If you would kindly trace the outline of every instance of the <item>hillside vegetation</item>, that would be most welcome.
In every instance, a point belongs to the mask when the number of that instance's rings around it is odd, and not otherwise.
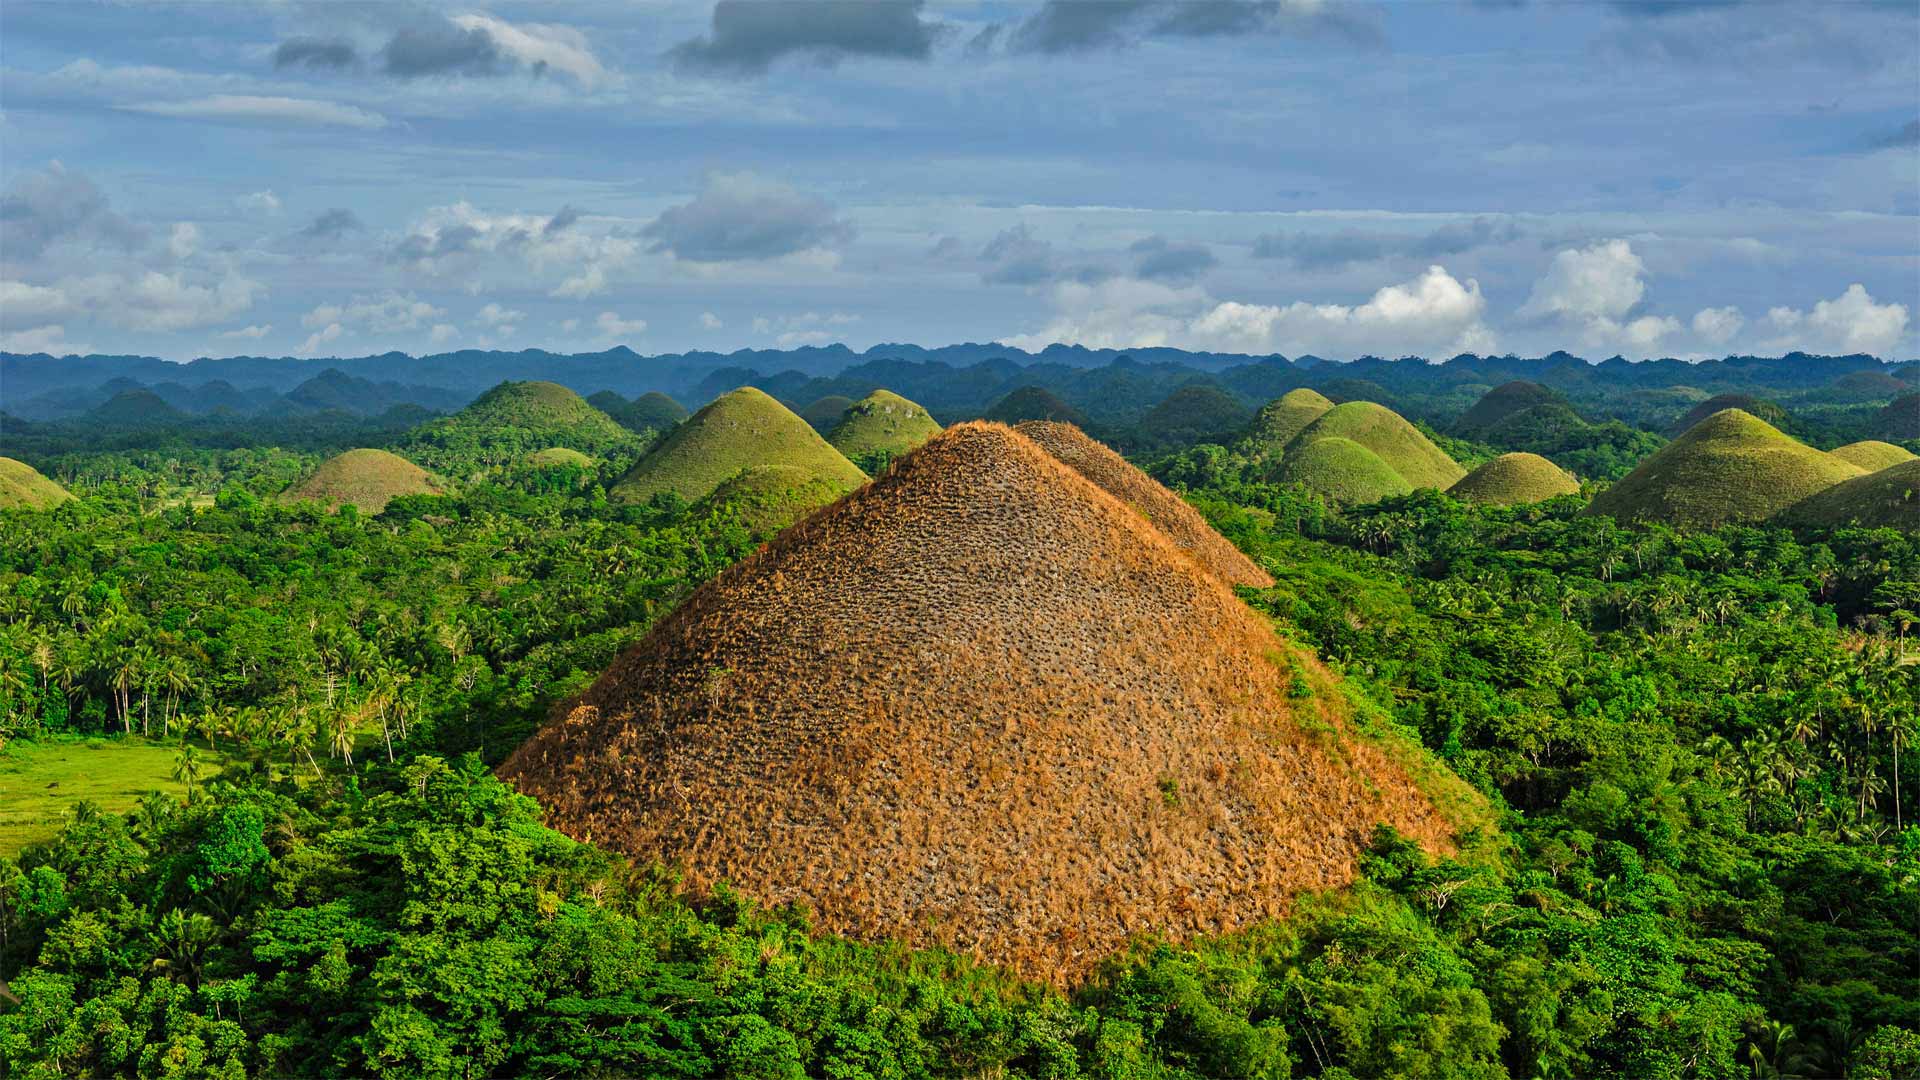
[[[695,594],[501,766],[500,775],[541,800],[563,832],[684,867],[689,886],[706,889],[723,880],[766,904],[806,903],[827,931],[938,945],[1050,981],[1082,977],[1135,931],[1153,929],[1180,939],[1280,915],[1298,893],[1348,883],[1377,823],[1386,820],[1437,853],[1451,850],[1453,830],[1398,760],[1350,732],[1333,682],[1141,516],[1010,428],[972,422],[948,430],[857,493],[790,530]]]
[[[1899,529],[1911,533],[1920,533],[1920,459],[1911,458],[1867,475],[1853,477],[1810,495],[1782,511],[1779,519],[1791,525],[1829,528],[1847,526]]]
[[[70,500],[73,496],[64,488],[25,463],[9,457],[0,456],[0,509],[46,510]]]
[[[325,461],[309,476],[286,491],[281,498],[287,502],[316,501],[335,507],[350,504],[365,512],[377,514],[394,498],[403,495],[438,493],[443,489],[428,473],[417,465],[388,451],[364,448],[348,451]]]
[[[845,456],[857,462],[874,455],[896,456],[908,452],[939,433],[942,428],[923,407],[887,390],[876,390],[844,409],[837,424],[833,425],[828,435],[828,441]]]
[[[1339,504],[1365,504],[1412,491],[1412,486],[1377,454],[1354,440],[1338,436],[1327,436],[1296,445],[1282,457],[1277,477],[1282,482],[1299,484]]]
[[[698,501],[741,470],[763,466],[784,466],[797,469],[826,482],[850,489],[864,482],[866,476],[797,415],[760,390],[744,386],[719,397],[684,421],[644,457],[611,489],[610,495],[629,502],[645,503],[657,495],[671,493],[686,501]]]
[[[1901,447],[1880,440],[1864,440],[1835,448],[1830,454],[1869,473],[1876,472],[1916,458],[1914,454]]]
[[[1448,490],[1449,494],[1468,501],[1499,505],[1530,503],[1578,492],[1579,484],[1573,477],[1544,457],[1528,453],[1507,453],[1477,467]]]
[[[496,467],[516,462],[537,451],[557,446],[592,455],[603,455],[636,446],[635,434],[563,385],[543,381],[509,382],[493,387],[455,415],[424,424],[403,440],[400,447],[425,465],[459,475],[475,468]]]
[[[1252,421],[1244,439],[1249,455],[1257,460],[1279,456],[1293,439],[1311,423],[1334,407],[1334,403],[1316,391],[1299,387],[1264,405]]]
[[[1085,415],[1044,388],[1029,386],[1014,390],[998,400],[983,415],[983,419],[1004,424],[1014,424],[1031,420],[1049,420],[1072,424],[1083,429],[1089,423]]]
[[[1351,401],[1335,407],[1316,419],[1298,434],[1285,452],[1290,453],[1319,439],[1336,437],[1348,439],[1373,452],[1413,488],[1427,487],[1445,490],[1465,475],[1465,470],[1410,423],[1390,409],[1369,401]]]
[[[1762,521],[1812,494],[1864,472],[1856,466],[1797,441],[1741,409],[1725,409],[1696,424],[1593,499],[1588,512],[1617,518],[1699,526],[1741,521]]]

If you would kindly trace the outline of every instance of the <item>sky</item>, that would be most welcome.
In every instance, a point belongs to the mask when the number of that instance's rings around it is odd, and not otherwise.
[[[1808,352],[1920,357],[1920,4],[1910,0],[1629,0],[956,2],[575,0],[522,3],[4,0],[0,5],[0,350],[69,353],[341,356],[467,348],[642,351],[985,341],[1350,357],[1568,351],[1593,358]]]

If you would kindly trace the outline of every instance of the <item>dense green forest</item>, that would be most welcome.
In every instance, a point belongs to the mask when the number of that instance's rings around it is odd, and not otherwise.
[[[1441,861],[1383,830],[1354,889],[1304,899],[1286,921],[1194,943],[1143,941],[1065,992],[940,953],[812,935],[806,911],[762,909],[726,892],[695,902],[666,873],[564,838],[487,769],[690,590],[750,551],[760,539],[725,509],[607,501],[623,463],[561,476],[498,469],[451,495],[400,497],[376,517],[271,499],[318,460],[313,450],[69,451],[52,469],[82,497],[48,513],[0,513],[0,759],[78,740],[168,742],[176,790],[113,812],[84,801],[44,837],[0,859],[0,1071],[10,1075],[542,1075],[788,1077],[1906,1077],[1920,1072],[1920,827],[1913,826],[1920,694],[1906,640],[1920,614],[1920,540],[1891,530],[1673,529],[1578,516],[1579,495],[1517,508],[1472,506],[1429,491],[1346,511],[1270,478],[1223,447],[1200,445],[1151,466],[1278,579],[1246,599],[1341,670],[1362,720],[1407,730],[1494,802],[1499,822]]]

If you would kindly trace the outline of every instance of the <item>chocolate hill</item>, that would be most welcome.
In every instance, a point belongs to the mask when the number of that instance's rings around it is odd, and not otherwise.
[[[1105,445],[1089,437],[1071,424],[1049,421],[1025,421],[1015,429],[1111,495],[1140,513],[1206,570],[1227,584],[1271,587],[1274,579],[1211,527],[1194,508]]]
[[[1035,977],[1064,981],[1080,976],[1136,933],[1220,933],[1283,913],[1296,893],[1350,883],[1358,854],[1377,822],[1388,822],[1438,851],[1450,845],[1451,827],[1394,757],[1350,733],[1324,669],[1302,660],[1307,686],[1290,697],[1289,645],[1140,515],[1010,428],[971,422],[951,428],[848,497],[811,516],[697,591],[500,767],[502,776],[549,807],[551,824],[578,838],[678,866],[694,890],[725,880],[759,902],[807,904],[821,930],[945,946]]]
[[[1532,453],[1516,452],[1501,455],[1477,467],[1449,489],[1449,494],[1467,501],[1499,505],[1507,505],[1538,502],[1561,495],[1578,493],[1579,482],[1548,459]]]
[[[690,501],[698,500],[744,469],[766,466],[790,466],[850,489],[866,481],[865,475],[803,420],[773,398],[754,387],[742,387],[718,397],[672,430],[663,441],[638,461],[610,492],[616,499],[645,503],[657,494],[671,491]]]
[[[1887,442],[1875,440],[1863,440],[1838,447],[1828,453],[1870,473],[1879,471],[1914,459],[1915,455],[1901,447]]]
[[[1338,503],[1358,505],[1374,503],[1390,497],[1409,493],[1414,489],[1396,471],[1371,450],[1350,439],[1335,436],[1317,439],[1292,449],[1282,458],[1276,477],[1284,483],[1298,483]]]
[[[1333,402],[1312,389],[1303,387],[1292,390],[1261,408],[1250,426],[1245,439],[1249,456],[1259,459],[1279,456],[1287,444],[1316,419],[1335,407]]]
[[[412,462],[387,451],[375,449],[354,449],[322,462],[314,473],[282,494],[281,499],[288,502],[319,501],[334,507],[350,503],[365,512],[378,514],[395,497],[412,494],[438,494],[442,489],[428,473]]]
[[[828,442],[850,459],[856,461],[874,454],[904,454],[941,432],[941,425],[920,405],[890,391],[878,389],[844,409],[828,435]]]
[[[71,500],[73,496],[63,487],[25,463],[9,457],[0,456],[0,509],[48,509]]]
[[[1692,426],[1672,442],[1643,460],[1633,471],[1594,497],[1586,512],[1626,519],[1711,527],[1731,522],[1761,521],[1819,491],[1864,473],[1855,465],[1801,443],[1741,409],[1726,409]]]
[[[1337,406],[1315,419],[1295,437],[1284,452],[1291,454],[1312,441],[1332,437],[1346,438],[1370,450],[1414,488],[1448,489],[1467,472],[1414,426],[1392,410],[1371,401],[1348,401]]]
[[[1910,459],[1873,473],[1846,480],[1811,495],[1782,512],[1778,519],[1786,524],[1822,527],[1853,526],[1873,528],[1895,528],[1911,533],[1920,533],[1920,459]]]

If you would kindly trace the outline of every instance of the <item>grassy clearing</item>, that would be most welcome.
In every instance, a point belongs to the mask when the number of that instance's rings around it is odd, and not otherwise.
[[[187,784],[172,777],[180,744],[134,738],[110,738],[15,741],[0,749],[0,855],[14,856],[26,845],[53,837],[81,800],[91,801],[109,813],[122,813],[134,807],[148,792],[157,791],[183,797]],[[202,759],[200,785],[217,776],[233,759],[195,743]]]

